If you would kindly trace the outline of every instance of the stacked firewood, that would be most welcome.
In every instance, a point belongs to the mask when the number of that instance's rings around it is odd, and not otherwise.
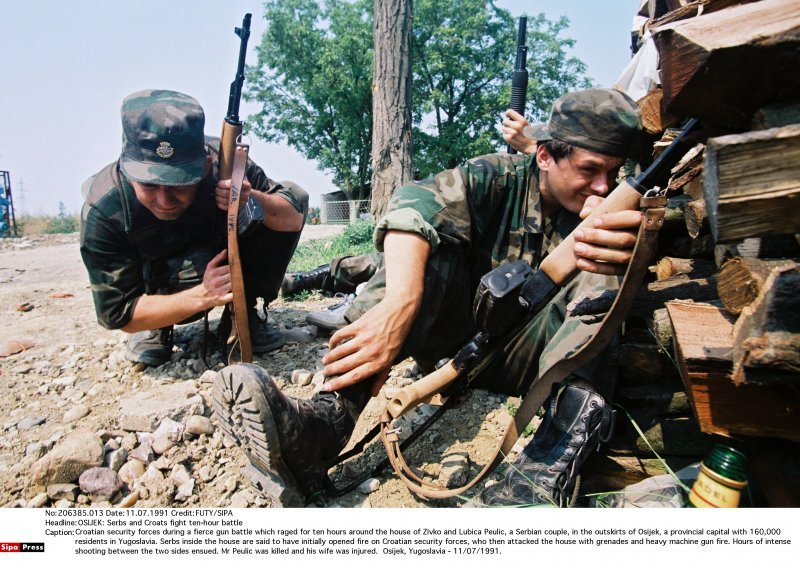
[[[800,0],[698,0],[649,0],[642,9],[650,18],[641,30],[650,34],[658,50],[660,84],[639,101],[645,128],[652,137],[654,153],[667,145],[685,119],[698,118],[703,126],[697,143],[674,169],[668,185],[669,207],[652,280],[644,285],[626,323],[621,343],[615,353],[621,370],[620,401],[639,425],[650,445],[679,467],[683,458],[701,459],[715,435],[725,437],[731,444],[741,446],[751,455],[756,504],[799,506],[800,454],[800,105]],[[642,454],[642,434],[629,428],[614,443],[609,457],[619,465]],[[603,316],[613,298],[602,294],[577,299],[570,307],[571,315],[592,319]]]

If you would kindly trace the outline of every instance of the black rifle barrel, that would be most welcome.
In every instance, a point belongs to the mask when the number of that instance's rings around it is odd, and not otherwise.
[[[236,125],[240,124],[239,116],[239,110],[242,92],[242,88],[245,77],[245,62],[248,39],[250,34],[251,14],[247,13],[244,17],[241,28],[235,27],[235,33],[240,39],[240,47],[236,75],[234,81],[231,83],[227,115],[225,119],[228,123]]]
[[[510,108],[524,116],[525,112],[526,98],[529,74],[527,68],[527,48],[526,43],[527,21],[527,17],[523,16],[519,18],[517,37],[517,44],[515,64],[515,68],[512,77],[512,87]],[[516,151],[509,145],[506,151],[510,154],[516,154]]]
[[[639,174],[636,178],[629,178],[628,183],[642,195],[652,188],[654,184],[659,182],[665,178],[671,169],[675,166],[686,151],[684,142],[689,133],[699,126],[699,119],[692,118],[687,121],[679,134],[651,165],[643,172]]]

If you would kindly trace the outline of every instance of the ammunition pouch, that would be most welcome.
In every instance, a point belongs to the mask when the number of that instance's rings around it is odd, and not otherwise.
[[[554,294],[558,288],[543,271],[534,271],[527,262],[519,260],[514,262],[502,264],[482,277],[473,302],[473,312],[478,329],[493,337],[503,336],[512,330],[526,315],[536,313]]]

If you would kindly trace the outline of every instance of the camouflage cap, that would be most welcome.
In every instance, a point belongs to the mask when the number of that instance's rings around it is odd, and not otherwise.
[[[151,184],[182,186],[198,183],[204,176],[206,156],[204,133],[204,112],[198,102],[190,96],[169,90],[144,90],[131,94],[123,100],[121,111],[123,138],[123,144],[120,162],[121,168],[126,177],[134,181]]]
[[[526,135],[538,142],[555,138],[581,148],[605,155],[619,157],[628,157],[634,154],[641,132],[641,120],[638,108],[634,101],[624,93],[613,89],[589,89],[569,93],[556,100],[552,107],[550,119],[546,125],[537,124],[529,128]]]

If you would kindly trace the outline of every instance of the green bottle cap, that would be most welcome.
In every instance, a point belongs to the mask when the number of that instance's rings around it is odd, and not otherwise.
[[[708,468],[722,476],[734,481],[743,482],[747,482],[747,458],[744,453],[729,446],[721,444],[715,444],[703,463]]]

